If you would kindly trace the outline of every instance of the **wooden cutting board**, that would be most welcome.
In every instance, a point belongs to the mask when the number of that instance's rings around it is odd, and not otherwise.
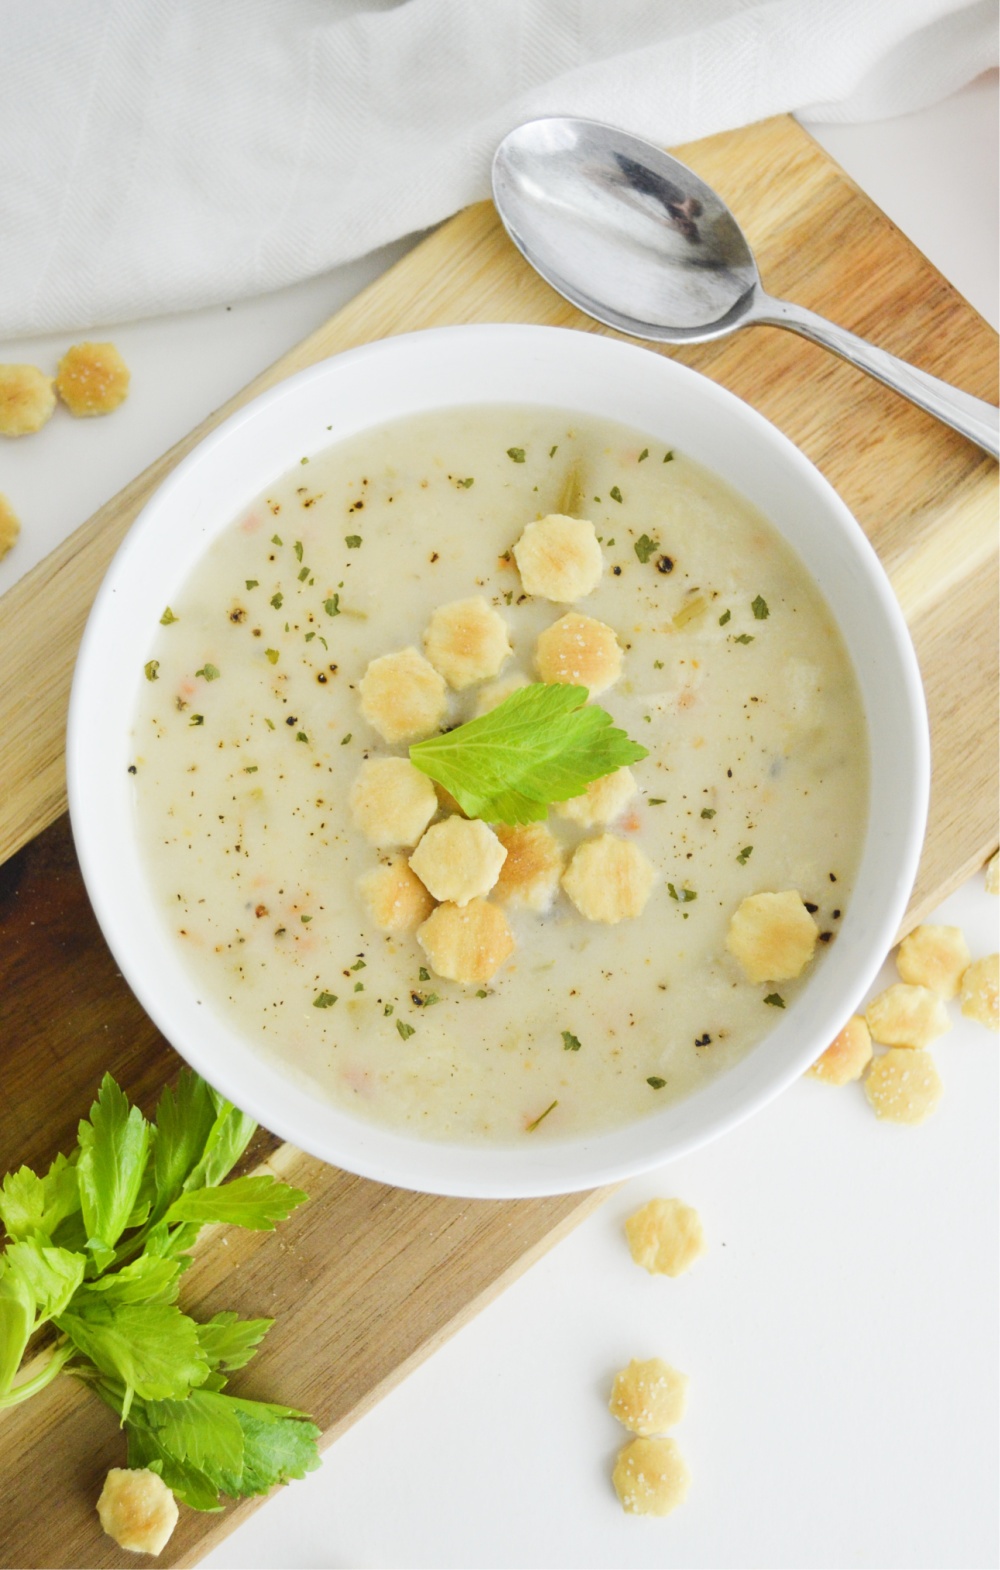
[[[176,462],[231,410],[296,370],[355,344],[401,331],[466,321],[538,322],[601,331],[552,293],[516,254],[487,203],[453,219],[126,488],[0,601],[0,1075],[0,1171],[68,1149],[103,1071],[109,1068],[147,1113],[179,1062],[125,987],[89,911],[65,818],[64,724],[72,666],[86,614],[111,555],[143,502]],[[859,519],[886,565],[913,632],[928,695],[935,757],[927,846],[907,920],[912,925],[996,848],[997,468],[975,448],[871,380],[792,334],[758,327],[726,342],[669,352],[735,391],[785,431],[827,475]],[[600,1194],[511,1203],[467,1202],[409,1194],[350,1177],[260,1134],[253,1156],[308,1190],[313,1199],[274,1235],[213,1232],[186,1281],[186,1303],[207,1314],[223,1307],[277,1315],[278,1325],[235,1389],[309,1409],[330,1441],[602,1198]],[[996,402],[997,336],[791,120],[781,118],[679,149],[680,156],[730,201],[759,256],[766,285],[980,396]],[[124,1458],[113,1417],[70,1379],[60,1379],[39,1398],[0,1415],[0,1563],[9,1566],[122,1566],[136,1563],[99,1532],[93,1508],[105,1470]],[[161,1563],[192,1565],[255,1506],[248,1501],[209,1517],[186,1510]]]

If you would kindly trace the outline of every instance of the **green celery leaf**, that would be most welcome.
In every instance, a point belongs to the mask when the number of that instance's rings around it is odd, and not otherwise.
[[[199,1342],[212,1370],[223,1369],[230,1372],[242,1367],[254,1356],[258,1345],[275,1322],[271,1319],[254,1319],[242,1320],[235,1312],[225,1311],[216,1314],[208,1323],[198,1325]]]
[[[51,1238],[61,1221],[81,1209],[76,1166],[61,1154],[54,1159],[44,1179],[25,1166],[6,1175],[0,1188],[0,1217],[9,1235],[15,1240],[39,1233]]]
[[[256,1130],[257,1123],[214,1092],[210,1091],[216,1106],[215,1119],[205,1141],[203,1153],[184,1181],[182,1189],[186,1192],[221,1183],[239,1159]]]
[[[304,1415],[293,1410],[267,1403],[222,1396],[230,1405],[241,1423],[244,1439],[244,1452],[242,1476],[226,1475],[221,1483],[225,1492],[238,1496],[248,1496],[266,1493],[276,1485],[300,1478],[320,1464],[317,1446],[320,1430]]]
[[[19,1241],[8,1246],[4,1256],[8,1266],[7,1275],[13,1272],[19,1275],[33,1298],[35,1309],[35,1328],[44,1321],[58,1317],[65,1309],[82,1282],[87,1261],[85,1255],[42,1244],[34,1238]]]
[[[157,1303],[119,1303],[97,1294],[87,1294],[56,1320],[58,1326],[102,1373],[121,1381],[126,1390],[123,1415],[127,1415],[133,1392],[147,1399],[184,1399],[193,1387],[201,1384],[209,1371],[208,1363],[199,1346],[196,1323],[173,1305]]]
[[[168,1224],[176,1222],[192,1222],[200,1224],[227,1223],[255,1230],[270,1230],[308,1197],[304,1192],[279,1182],[269,1175],[239,1177],[224,1185],[204,1188],[181,1194],[168,1211],[165,1219]]]
[[[178,1294],[180,1277],[190,1260],[189,1256],[184,1259],[161,1257],[147,1253],[115,1272],[106,1274],[84,1286],[82,1293],[83,1299],[97,1294],[104,1302],[125,1303],[174,1303]]]
[[[199,1388],[183,1400],[145,1402],[143,1420],[164,1452],[202,1472],[220,1488],[223,1476],[241,1475],[244,1461],[243,1429],[229,1397]]]
[[[125,1424],[127,1435],[127,1458],[129,1468],[145,1468],[158,1473],[177,1498],[192,1508],[202,1511],[217,1511],[221,1509],[218,1486],[195,1468],[176,1459],[159,1443],[156,1435],[142,1424],[133,1421],[131,1415]]]
[[[168,1087],[163,1090],[156,1112],[157,1135],[153,1163],[156,1191],[155,1212],[157,1219],[165,1213],[202,1157],[216,1121],[218,1110],[212,1091],[205,1081],[190,1069],[183,1068],[175,1091]]]
[[[105,1074],[98,1097],[91,1109],[90,1121],[81,1121],[79,1128],[80,1158],[77,1166],[81,1202],[88,1243],[101,1269],[110,1262],[107,1255],[119,1238],[136,1206],[150,1149],[151,1129],[137,1107],[130,1107],[127,1099],[110,1074]]]
[[[19,1273],[0,1261],[3,1268],[0,1272],[0,1397],[4,1396],[11,1388],[26,1346],[34,1328],[35,1314],[35,1301],[30,1289]]]
[[[581,795],[588,783],[647,756],[647,750],[627,737],[603,708],[588,704],[586,687],[536,683],[516,690],[492,711],[443,734],[410,746],[409,755],[414,766],[449,790],[469,817],[515,824],[545,819],[548,804]]]

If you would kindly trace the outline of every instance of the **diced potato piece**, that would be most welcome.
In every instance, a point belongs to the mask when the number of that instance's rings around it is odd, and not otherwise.
[[[964,1016],[974,1019],[993,1031],[998,1031],[998,989],[1000,985],[1000,956],[993,954],[977,960],[968,966],[961,980],[961,1011]]]
[[[948,1001],[957,995],[962,975],[968,966],[971,958],[966,940],[960,928],[953,926],[926,924],[914,929],[901,943],[897,955],[897,969],[903,982],[929,988]]]
[[[159,1555],[167,1543],[177,1523],[179,1512],[174,1495],[158,1474],[147,1469],[111,1468],[108,1473],[96,1507],[103,1531],[128,1551]]]
[[[579,912],[589,920],[612,924],[640,915],[646,904],[655,881],[654,869],[640,849],[633,843],[609,834],[585,841],[578,846],[562,879],[562,886]]]
[[[619,817],[638,789],[629,767],[622,767],[611,774],[598,778],[587,785],[583,795],[552,804],[557,816],[585,827],[605,827]]]
[[[104,415],[116,409],[128,396],[130,373],[117,348],[111,343],[93,343],[87,342],[72,346],[60,361],[57,369],[56,388],[62,400],[73,416],[84,417]]]
[[[428,735],[440,724],[447,710],[447,689],[443,676],[414,648],[408,648],[378,657],[370,662],[359,685],[359,696],[362,715],[389,744],[413,741]]]
[[[525,592],[558,603],[570,603],[589,594],[597,587],[603,572],[603,556],[592,521],[552,514],[526,526],[513,551]]]
[[[415,846],[438,808],[438,799],[432,782],[406,759],[393,757],[365,760],[351,788],[349,800],[355,824],[371,843],[380,847]]]
[[[926,987],[897,982],[872,999],[866,1007],[865,1015],[873,1040],[883,1045],[910,1048],[924,1048],[952,1027],[942,998]]]
[[[455,690],[462,690],[473,684],[496,676],[504,662],[512,652],[505,621],[482,595],[440,606],[433,614],[423,637],[424,652],[432,665]]]
[[[381,931],[395,934],[413,932],[430,914],[436,902],[402,856],[397,856],[377,867],[359,879],[359,887],[376,925]]]
[[[812,958],[818,935],[818,928],[797,891],[763,892],[745,898],[730,919],[726,943],[750,982],[779,981],[797,978]]]
[[[515,942],[502,911],[496,906],[482,899],[474,899],[462,908],[449,902],[439,905],[417,931],[416,936],[433,970],[443,978],[471,985],[488,983],[515,949]]]
[[[873,1061],[864,1082],[866,1095],[877,1117],[882,1120],[911,1125],[920,1125],[934,1112],[941,1098],[943,1088],[931,1054],[923,1049],[892,1048]]]
[[[847,1023],[816,1062],[807,1070],[807,1074],[832,1085],[841,1086],[861,1078],[865,1068],[872,1056],[871,1036],[865,1018],[855,1014]]]
[[[522,673],[514,673],[498,681],[483,687],[477,695],[476,712],[477,717],[492,711],[513,692],[530,684],[530,679]]]
[[[1000,850],[993,856],[987,864],[985,874],[985,884],[986,892],[995,895],[1000,894]]]
[[[658,1357],[644,1361],[632,1360],[627,1367],[615,1376],[609,1407],[610,1412],[631,1432],[642,1437],[652,1437],[675,1425],[683,1417],[687,1399],[688,1378]]]
[[[35,366],[24,364],[0,364],[0,435],[12,437],[35,432],[43,426],[51,416],[56,402],[52,379]]]
[[[506,850],[492,830],[480,820],[453,816],[431,826],[423,836],[409,860],[410,867],[437,900],[450,902],[460,907],[489,892],[496,882],[506,857]]]
[[[550,907],[557,891],[563,868],[563,854],[557,841],[544,823],[533,823],[522,826],[498,825],[495,832],[507,853],[495,889],[496,899],[543,913]]]
[[[673,1278],[682,1274],[707,1250],[702,1225],[698,1212],[678,1199],[657,1198],[650,1201],[626,1220],[625,1232],[633,1260],[652,1274],[665,1274]]]
[[[636,1438],[625,1445],[618,1455],[613,1472],[613,1486],[626,1513],[666,1516],[684,1501],[689,1491],[691,1480],[689,1470],[675,1441],[668,1438]]]
[[[571,611],[541,633],[536,644],[536,665],[542,681],[547,683],[581,685],[587,688],[590,696],[595,696],[607,689],[619,678],[623,654],[613,630],[604,623]]]
[[[0,561],[15,544],[20,532],[20,522],[7,498],[0,493]]]

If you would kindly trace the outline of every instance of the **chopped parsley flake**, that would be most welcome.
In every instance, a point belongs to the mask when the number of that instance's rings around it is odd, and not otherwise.
[[[558,449],[558,444],[554,444],[550,449],[548,455],[550,459],[554,456]]]
[[[755,619],[760,620],[768,619],[769,614],[769,609],[767,603],[759,593],[753,601],[751,606]]]
[[[344,737],[341,740],[340,745],[344,746],[345,745],[349,744],[352,739],[352,733],[346,733]]]
[[[406,1040],[415,1033],[415,1027],[413,1027],[401,1019],[396,1021],[396,1027],[401,1039]]]
[[[383,1013],[385,1017],[390,1017],[394,1012],[394,1005],[390,1003],[384,1006]]]
[[[647,1084],[656,1090],[664,1088],[666,1084],[666,1080],[657,1076],[651,1076],[647,1078]]]
[[[276,609],[280,609],[283,603],[283,596],[280,592],[276,592],[272,597],[270,601],[271,606]]]
[[[506,450],[509,458],[516,463],[524,463],[526,458],[525,449],[513,447]]]
[[[418,980],[425,982],[430,980],[430,974],[426,967],[420,966],[418,973]]]
[[[474,477],[468,477],[466,478],[457,480],[458,487],[466,489],[471,488],[474,483]]]
[[[175,622],[179,619],[168,605],[161,616],[160,621],[161,625],[169,625]]]
[[[659,550],[660,542],[643,533],[634,544],[634,551],[640,563],[646,564],[652,555]]]
[[[321,991],[313,1001],[314,1008],[325,1009],[331,1007],[338,1001],[337,996],[329,992]]]
[[[664,669],[664,662],[660,660],[654,660],[653,664],[655,669]]]
[[[666,798],[648,798],[647,805],[652,806],[665,804]]]
[[[204,726],[204,717],[199,714],[193,714],[188,721],[190,727]]]
[[[754,640],[753,636],[744,633],[734,637],[733,641],[738,644],[748,644]]]
[[[272,732],[276,728],[273,721],[269,718],[265,716],[265,723]]]
[[[196,676],[202,676],[209,682],[219,679],[220,673],[217,667],[207,662],[203,667],[195,672]]]
[[[301,582],[306,580],[309,576],[311,570],[305,565],[300,571],[298,575],[298,580]]]
[[[265,650],[265,656],[272,665],[277,663],[279,658],[279,650],[269,648]]]
[[[276,545],[281,546],[283,543],[282,539],[276,534],[271,537],[271,543]]]
[[[674,460],[674,454],[673,450],[669,450],[665,455],[662,461],[663,463],[667,463]]]
[[[649,455],[649,450],[646,446],[639,455],[637,461],[641,463],[643,461],[647,459]]]
[[[332,617],[336,617],[340,614],[339,599],[339,594],[334,594],[324,601],[324,608],[327,614]]]
[[[680,903],[685,903],[693,901],[697,898],[697,892],[687,887],[683,887],[678,891],[672,883],[667,883],[668,891],[670,898]]]
[[[726,625],[731,618],[731,612],[728,608],[719,618],[718,624],[722,626]]]
[[[362,543],[362,538],[358,535],[349,535],[345,537],[345,544],[352,549],[359,548]]]
[[[245,583],[246,588],[248,591],[258,586],[259,580],[247,579]]]
[[[708,808],[703,808],[700,815],[702,819],[712,819],[716,814],[716,809]]]
[[[773,993],[766,996],[763,1000],[765,1004],[781,1008],[785,1008],[785,1002],[781,995],[777,993]]]
[[[362,969],[366,968],[366,963],[360,956],[358,959],[350,968],[351,972],[356,972]]]
[[[743,848],[738,854],[736,858],[741,865],[745,865],[750,858],[754,847],[750,845]]]
[[[296,735],[296,740],[307,744],[309,739],[307,734],[303,731],[299,730]]]
[[[576,1052],[581,1050],[581,1042],[574,1034],[564,1029],[561,1033],[564,1046],[564,1050]]]
[[[558,1100],[553,1100],[547,1108],[536,1118],[527,1124],[526,1129],[527,1132],[533,1132],[541,1123],[555,1108],[558,1104]]]
[[[623,499],[620,488],[616,485],[611,487],[609,494],[618,504],[622,503]]]
[[[304,551],[303,543],[298,540],[294,542],[293,548],[297,559],[302,563]]]
[[[147,680],[152,682],[158,680],[159,661],[154,659],[147,662],[144,666],[144,672]]]
[[[356,993],[364,991],[364,982],[359,981],[354,984],[354,992]]]
[[[489,995],[486,989],[479,989],[475,995],[480,998],[485,998]]]

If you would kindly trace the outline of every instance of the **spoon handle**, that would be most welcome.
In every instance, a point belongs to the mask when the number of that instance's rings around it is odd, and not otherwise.
[[[995,458],[1000,456],[1000,410],[991,404],[975,397],[915,367],[834,323],[803,307],[759,293],[747,319],[757,323],[788,328],[837,353],[858,368],[870,374],[969,439]]]

